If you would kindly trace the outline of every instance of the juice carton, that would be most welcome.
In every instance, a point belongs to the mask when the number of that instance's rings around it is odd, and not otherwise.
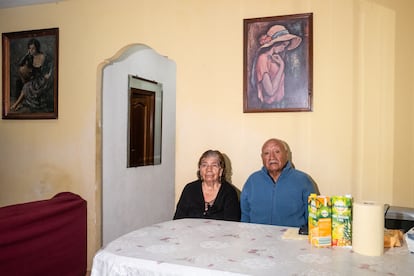
[[[334,196],[331,198],[332,206],[332,246],[352,246],[352,197],[349,195],[345,196]]]
[[[313,246],[320,247],[327,247],[331,246],[331,231],[332,227],[331,214],[331,201],[329,197],[325,196],[318,196],[315,194],[311,194],[308,199],[308,205],[309,217],[308,221],[309,227],[309,241]]]

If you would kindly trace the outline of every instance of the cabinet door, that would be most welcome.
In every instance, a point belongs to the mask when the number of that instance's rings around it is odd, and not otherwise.
[[[129,151],[129,167],[141,166],[154,164],[154,127],[155,105],[155,92],[132,88],[131,90],[130,109],[130,116]]]

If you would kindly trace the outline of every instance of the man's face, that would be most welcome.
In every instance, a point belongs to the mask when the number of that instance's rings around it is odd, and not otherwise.
[[[262,148],[262,152],[261,155],[263,164],[265,167],[269,172],[273,172],[282,171],[282,170],[286,163],[288,159],[288,155],[282,143],[276,140],[271,140],[267,142],[266,142]]]

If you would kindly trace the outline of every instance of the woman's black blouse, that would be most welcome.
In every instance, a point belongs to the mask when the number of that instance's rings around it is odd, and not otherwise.
[[[191,218],[200,218],[224,220],[235,221],[240,221],[240,216],[241,214],[238,194],[235,187],[231,184],[225,181],[223,181],[214,202],[211,206],[206,207],[202,191],[202,184],[201,180],[197,180],[190,183],[185,186],[179,199],[174,217],[174,219]]]

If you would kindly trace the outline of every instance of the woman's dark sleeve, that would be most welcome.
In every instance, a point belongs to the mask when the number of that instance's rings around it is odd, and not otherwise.
[[[240,221],[241,215],[240,204],[238,195],[236,190],[231,184],[227,184],[229,185],[229,190],[227,194],[227,197],[224,204],[224,218],[225,220],[234,221]]]
[[[42,66],[42,75],[48,74],[49,73],[51,74],[53,70],[53,62],[52,58],[48,55],[45,55],[45,60]]]
[[[173,219],[179,219],[186,218],[188,215],[187,209],[188,207],[186,203],[185,204],[188,192],[188,189],[185,187],[182,192],[179,200],[177,204],[175,213]]]

